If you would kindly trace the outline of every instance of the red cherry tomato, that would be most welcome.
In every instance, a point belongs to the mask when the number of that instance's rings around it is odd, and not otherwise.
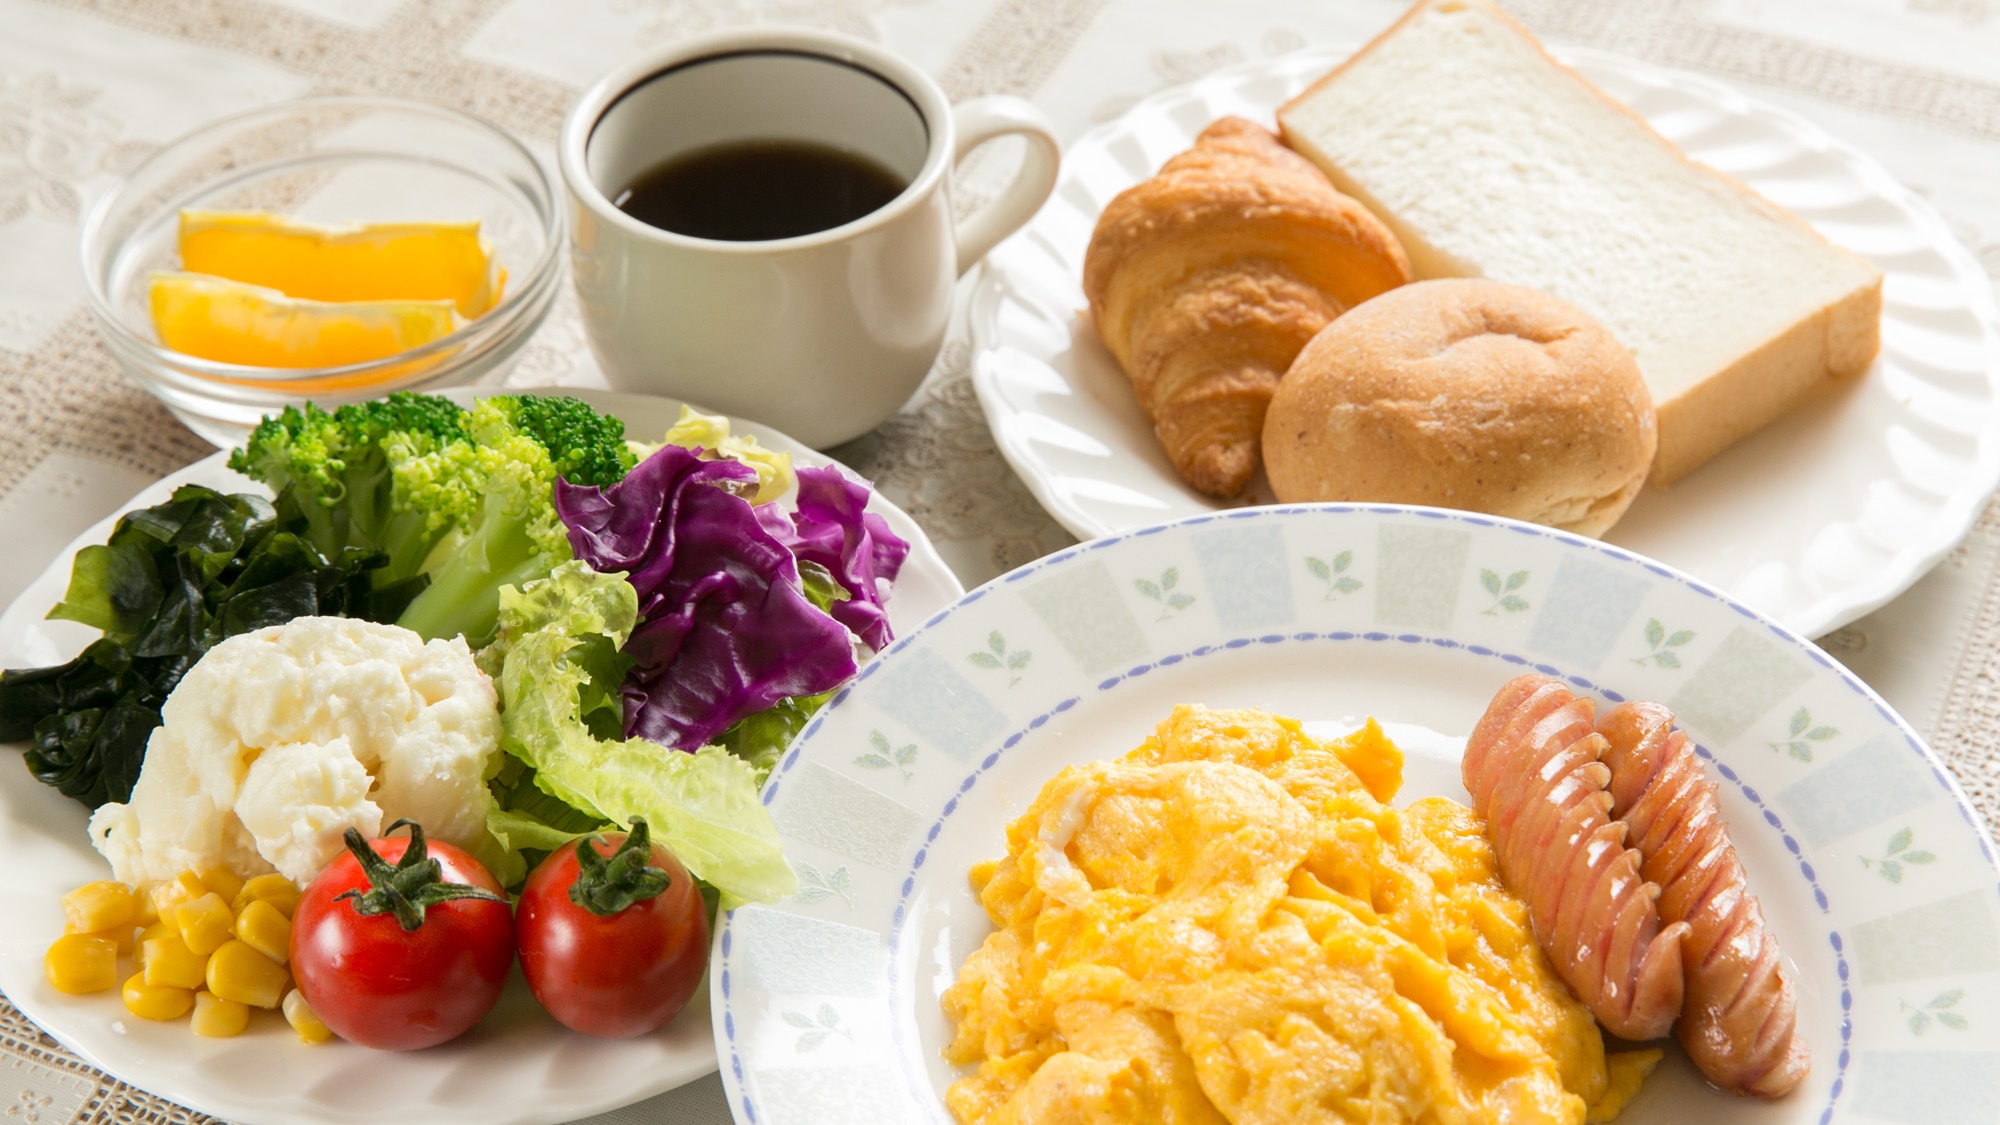
[[[368,846],[376,858],[364,868],[359,834],[349,830],[349,853],[336,858],[305,890],[294,915],[290,950],[293,975],[306,1001],[331,1030],[346,1040],[381,1049],[408,1050],[431,1046],[459,1036],[487,1014],[498,999],[513,957],[512,918],[499,884],[478,861],[449,843],[427,841],[413,824],[411,838],[380,838]],[[438,865],[440,877],[427,877],[425,856]],[[482,891],[493,897],[463,897]]]
[[[536,998],[558,1021],[583,1034],[606,1038],[634,1037],[662,1026],[683,1008],[702,978],[709,946],[708,913],[691,875],[666,847],[649,841],[643,820],[636,820],[631,835],[614,833],[572,842],[548,856],[526,880],[516,916],[516,939],[525,976]],[[665,887],[646,895],[660,880],[650,875],[633,884],[633,873],[649,869],[665,877]],[[579,859],[578,847],[591,845],[594,862]],[[573,895],[582,875],[585,889]]]

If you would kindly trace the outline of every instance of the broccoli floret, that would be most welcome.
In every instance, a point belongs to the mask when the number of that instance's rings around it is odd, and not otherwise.
[[[230,467],[267,484],[306,524],[305,538],[330,558],[346,546],[387,553],[389,563],[373,572],[377,588],[412,579],[450,525],[396,502],[394,468],[397,460],[431,453],[444,446],[469,442],[463,429],[466,411],[445,399],[404,392],[376,402],[345,405],[330,413],[310,404],[265,419],[229,460]]]
[[[623,423],[599,414],[577,399],[520,395],[480,400],[464,419],[472,452],[453,444],[397,463],[397,502],[451,515],[456,529],[436,546],[424,568],[432,581],[399,618],[399,623],[429,637],[464,634],[475,647],[489,641],[497,625],[499,588],[538,579],[572,557],[567,532],[554,508],[553,487],[558,477],[582,484],[614,484],[633,463],[623,444]]]
[[[495,395],[466,410],[444,399],[404,392],[387,400],[326,412],[308,406],[265,421],[230,464],[281,491],[289,487],[308,516],[312,540],[326,551],[353,544],[390,553],[381,580],[419,579],[427,582],[398,617],[397,622],[429,638],[463,634],[476,648],[490,640],[497,624],[498,589],[539,578],[571,557],[567,533],[554,509],[553,485],[559,477],[581,484],[614,484],[635,463],[623,440],[623,424],[570,397]]]
[[[553,507],[552,493],[556,475],[547,449],[524,434],[487,429],[486,441],[472,447],[469,457],[455,446],[409,462],[404,477],[410,503],[452,516],[455,529],[435,548],[425,569],[432,581],[399,618],[399,623],[428,637],[464,634],[475,647],[489,640],[497,620],[499,587],[539,578],[571,557],[566,535]]]
[[[606,487],[619,481],[637,462],[625,441],[622,421],[597,412],[587,404],[573,397],[520,395],[485,399],[478,405],[491,408],[491,415],[476,415],[480,419],[490,417],[504,420],[514,429],[533,438],[549,451],[556,474],[572,484]],[[475,428],[483,424],[475,419]]]

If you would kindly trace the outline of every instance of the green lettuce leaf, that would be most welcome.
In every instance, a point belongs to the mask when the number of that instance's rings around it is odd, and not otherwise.
[[[783,752],[814,715],[835,693],[829,692],[816,695],[787,697],[772,707],[745,717],[724,731],[717,739],[717,743],[752,765],[760,781],[767,776]]]
[[[579,560],[558,566],[547,580],[502,592],[499,689],[503,705],[504,750],[534,770],[533,786],[587,816],[628,826],[634,816],[646,817],[655,839],[669,847],[694,876],[720,889],[724,909],[745,901],[774,902],[795,892],[796,878],[781,855],[774,823],[758,798],[758,771],[723,748],[708,746],[690,755],[643,739],[608,738],[585,717],[586,702],[599,713],[627,667],[618,653],[638,618],[636,593],[620,574],[599,574]],[[552,838],[549,818],[515,812],[494,828],[530,848]]]
[[[808,599],[823,612],[830,612],[833,604],[852,600],[852,595],[824,565],[807,559],[798,559],[797,564],[803,589]]]
[[[519,851],[553,852],[572,840],[597,833],[602,830],[598,825],[575,831],[569,831],[544,822],[527,813],[513,810],[496,809],[488,812],[486,824],[489,832],[507,848]]]
[[[577,810],[544,792],[534,783],[535,771],[512,754],[501,754],[499,772],[488,782],[497,804],[487,815],[488,832],[507,856],[500,867],[487,864],[504,886],[515,888],[544,857],[572,839],[611,828],[605,818]]]

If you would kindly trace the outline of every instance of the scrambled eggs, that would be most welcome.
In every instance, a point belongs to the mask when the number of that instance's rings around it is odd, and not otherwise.
[[[1332,743],[1308,737],[1296,721],[1257,712],[1181,707],[1125,758],[1062,770],[1008,831],[1007,857],[975,866],[971,876],[997,929],[968,959],[942,1002],[958,1026],[946,1058],[978,1069],[949,1088],[948,1105],[963,1124],[1158,1122],[1168,1125],[1284,1122],[1600,1122],[1616,1114],[1660,1056],[1656,1050],[1607,1057],[1594,1020],[1554,975],[1534,942],[1525,906],[1501,884],[1480,818],[1457,802],[1425,798],[1401,813],[1386,804],[1401,784],[1402,755],[1375,723]]]

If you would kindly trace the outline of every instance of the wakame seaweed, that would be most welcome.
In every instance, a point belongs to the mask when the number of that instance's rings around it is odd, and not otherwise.
[[[90,807],[129,800],[163,703],[187,670],[213,645],[233,635],[307,616],[336,615],[391,622],[423,586],[422,579],[374,588],[366,573],[384,564],[384,554],[349,547],[330,558],[302,536],[307,521],[287,495],[276,502],[187,484],[162,504],[121,517],[107,542],[78,552],[65,597],[47,616],[97,627],[104,635],[67,664],[0,672],[0,741],[30,743],[25,762],[37,778]]]

